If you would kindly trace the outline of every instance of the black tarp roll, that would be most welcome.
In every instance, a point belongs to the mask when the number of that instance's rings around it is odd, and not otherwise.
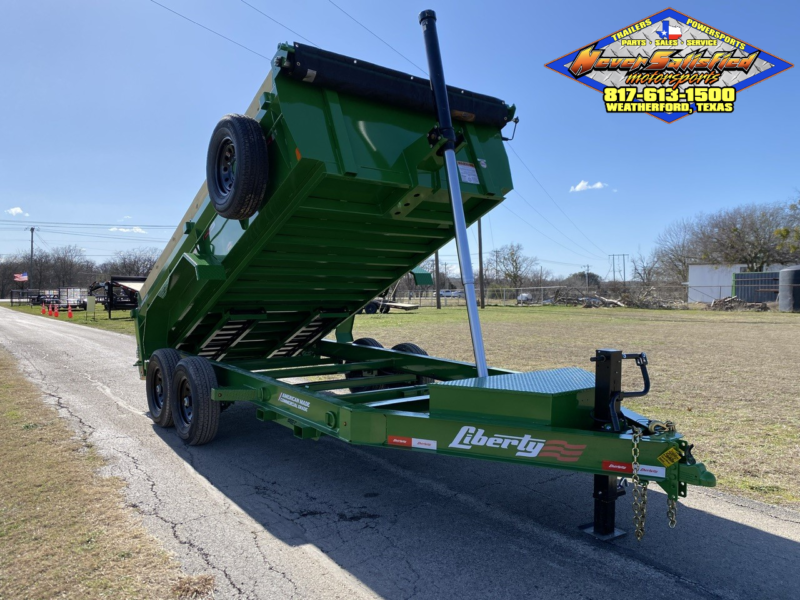
[[[341,93],[350,94],[370,99],[380,103],[408,109],[436,116],[435,104],[429,80],[342,55],[296,43],[289,57],[291,62],[283,68],[283,73],[294,79],[323,87]],[[448,86],[448,94],[452,118],[456,120],[503,128],[509,119],[509,107],[502,101],[493,97]]]

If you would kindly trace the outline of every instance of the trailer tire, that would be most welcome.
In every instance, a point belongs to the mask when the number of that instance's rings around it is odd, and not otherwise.
[[[182,356],[176,351],[168,348],[155,350],[149,361],[146,377],[146,392],[150,417],[157,426],[164,427],[173,427],[172,406],[170,400],[170,395],[175,369]]]
[[[223,117],[214,129],[209,144],[206,169],[208,193],[211,201],[217,213],[224,218],[239,220],[248,219],[258,210],[266,192],[268,180],[268,152],[266,138],[259,122],[249,117],[235,114],[230,114]]]
[[[380,309],[381,314],[388,314],[390,311],[391,307],[387,305],[382,305],[380,308]]]
[[[364,308],[364,312],[371,315],[377,313],[379,309],[379,304],[371,300]],[[362,338],[365,339],[372,339],[370,338]]]
[[[209,361],[201,357],[186,357],[177,364],[174,375],[171,396],[173,418],[177,434],[188,444],[193,446],[205,444],[213,440],[218,430],[220,414],[220,403],[212,400],[211,391],[217,384],[217,378]]]
[[[427,352],[424,349],[417,345],[412,343],[401,343],[392,347],[392,350],[412,354],[429,356]],[[422,376],[418,376],[417,380],[419,385],[426,385],[434,382],[433,378]],[[398,384],[402,386],[406,384]]]
[[[384,346],[376,340],[372,338],[359,338],[354,341],[353,344],[363,346],[378,348],[383,348]],[[351,387],[350,390],[353,393],[378,390],[383,388],[383,386],[378,385],[372,386]],[[345,374],[345,379],[351,379],[363,377],[372,374],[371,372],[359,371],[350,371]],[[377,375],[386,374],[382,371],[377,371],[373,374]]]

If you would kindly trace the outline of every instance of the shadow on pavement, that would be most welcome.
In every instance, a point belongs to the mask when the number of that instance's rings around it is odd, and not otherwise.
[[[630,534],[612,542],[599,542],[577,529],[592,518],[591,477],[567,472],[431,455],[406,450],[354,447],[327,437],[317,442],[296,440],[287,428],[257,421],[252,405],[235,405],[223,414],[217,440],[203,447],[188,448],[171,430],[154,428],[160,437],[213,485],[273,535],[290,545],[311,543],[372,590],[385,598],[608,598],[631,594],[659,598],[675,597],[772,599],[796,598],[800,583],[800,545],[796,542],[729,519],[680,505],[676,530],[668,529],[665,494],[650,492],[646,536],[640,544],[633,537],[630,492],[618,502],[617,524]],[[781,524],[798,532],[797,514],[777,509],[769,516],[779,532]],[[715,512],[742,510],[726,499],[715,501]]]

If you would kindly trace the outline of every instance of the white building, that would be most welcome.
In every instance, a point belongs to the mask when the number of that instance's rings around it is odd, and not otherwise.
[[[698,264],[689,266],[688,297],[688,302],[702,302],[709,303],[716,299],[724,298],[732,295],[733,277],[734,273],[746,272],[746,266],[742,264],[727,265]],[[779,271],[784,265],[770,265],[764,271]]]

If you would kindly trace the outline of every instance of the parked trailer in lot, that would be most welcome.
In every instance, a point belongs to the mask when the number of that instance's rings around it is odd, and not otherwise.
[[[592,532],[613,538],[619,475],[633,478],[637,537],[644,533],[644,495],[650,481],[667,491],[673,525],[675,500],[686,495],[687,484],[715,486],[715,477],[692,457],[691,448],[671,423],[656,422],[621,406],[626,397],[648,393],[647,356],[599,349],[594,357],[596,374],[575,367],[521,373],[485,366],[465,228],[501,202],[513,187],[501,129],[514,118],[515,108],[498,99],[456,88],[445,88],[433,11],[421,13],[432,82],[302,44],[280,44],[271,71],[245,116],[226,115],[212,134],[208,156],[207,179],[140,292],[140,306],[134,310],[140,374],[145,377],[151,418],[162,427],[174,425],[179,436],[192,445],[209,443],[217,433],[221,410],[231,402],[255,403],[259,419],[287,426],[302,440],[328,435],[349,443],[549,467],[595,475],[595,512]],[[384,349],[374,338],[353,339],[353,317],[382,291],[455,237],[458,245],[476,364],[431,357],[411,342]],[[634,358],[645,380],[644,390],[632,393],[621,390],[621,363]]]

